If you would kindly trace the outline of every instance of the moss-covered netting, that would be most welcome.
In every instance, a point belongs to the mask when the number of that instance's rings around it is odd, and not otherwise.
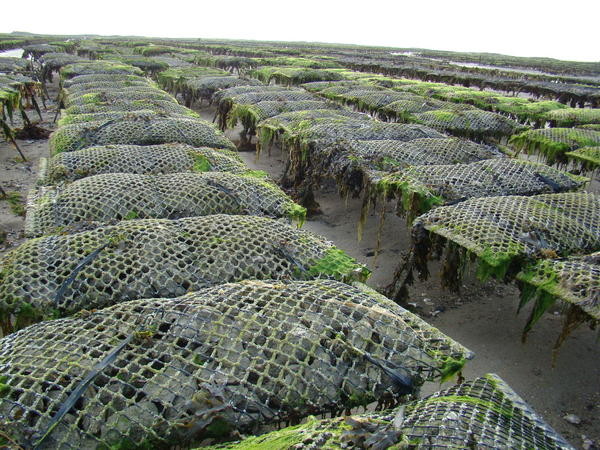
[[[54,314],[64,315],[84,309],[93,309],[132,299],[179,295],[215,284],[246,279],[264,279],[332,277],[341,280],[366,279],[369,271],[323,238],[274,219],[252,216],[213,215],[177,220],[158,219],[128,220],[78,233],[31,239],[5,255],[1,262],[0,307],[2,329],[5,333]]]
[[[518,150],[524,151],[528,153],[537,153],[543,155],[549,164],[559,163],[563,163],[567,160],[565,153],[583,147],[592,147],[600,145],[600,131],[588,129],[574,128],[549,128],[545,129],[540,129],[530,130],[514,136],[510,139],[510,143]]]
[[[77,150],[92,146],[112,144],[143,145],[174,143],[187,144],[198,147],[206,147],[235,149],[232,143],[210,123],[199,119],[176,117],[172,117],[157,113],[134,113],[116,120],[108,120],[71,124],[60,128],[51,135],[49,144],[52,153]]]
[[[438,392],[421,400],[404,405],[393,410],[322,420],[311,418],[303,424],[262,435],[248,438],[240,442],[209,447],[213,449],[252,450],[265,448],[287,450],[303,448],[318,449],[334,449],[357,448],[374,450],[378,449],[415,448],[465,449],[476,448],[530,448],[550,450],[573,448],[532,410],[498,375],[490,374],[443,391]]]
[[[510,195],[530,195],[561,192],[579,189],[589,180],[569,174],[539,163],[508,158],[495,158],[477,162],[462,164],[432,165],[416,165],[385,176],[378,181],[376,188],[387,198],[393,196],[398,198],[398,212],[406,211],[411,215],[425,213],[433,206],[460,202],[471,198]]]
[[[564,302],[569,306],[563,332],[557,344],[559,345],[569,332],[576,326],[585,321],[598,324],[600,320],[600,252],[584,256],[556,259],[545,259],[527,267],[517,275],[521,290],[521,307],[532,301],[534,302],[529,320],[526,326],[525,332],[529,331],[538,319],[558,300]]]
[[[220,172],[192,173],[187,172],[156,175],[121,173],[110,173],[90,176],[63,186],[35,189],[29,194],[25,231],[27,236],[38,236],[92,224],[101,225],[123,220],[158,218],[175,219],[216,214],[240,214],[304,220],[303,209],[292,201],[279,187],[265,179],[250,175],[242,175]]]
[[[74,180],[104,173],[126,173],[151,174],[216,171],[220,172],[243,173],[249,171],[248,167],[242,162],[237,152],[224,149],[214,149],[206,147],[194,147],[183,144],[164,144],[160,145],[139,146],[135,145],[113,145],[90,147],[73,152],[62,152],[47,160],[42,160],[40,167],[40,177],[39,184],[48,185]]]
[[[97,312],[84,311],[77,317],[40,323],[0,340],[0,365],[2,372],[0,407],[3,434],[21,446],[43,448],[93,448],[154,447],[192,445],[207,437],[227,437],[284,421],[295,421],[312,414],[331,412],[335,414],[374,401],[392,407],[426,381],[456,374],[473,354],[423,321],[368,288],[321,280],[309,282],[273,281],[249,281],[222,285],[173,299],[163,298],[125,302]]]

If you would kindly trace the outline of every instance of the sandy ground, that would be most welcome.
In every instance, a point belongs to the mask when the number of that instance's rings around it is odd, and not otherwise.
[[[521,333],[528,316],[528,310],[516,315],[519,293],[516,286],[490,281],[481,284],[472,273],[466,278],[460,296],[441,289],[437,262],[430,265],[432,277],[425,282],[416,282],[410,292],[409,307],[427,321],[474,352],[476,357],[467,364],[463,374],[468,380],[489,373],[497,373],[538,412],[554,428],[575,446],[582,449],[586,438],[600,444],[600,359],[598,355],[598,332],[585,327],[576,330],[564,344],[553,368],[552,349],[562,325],[562,317],[557,309],[541,319],[530,334],[526,343],[521,344]],[[362,201],[358,199],[345,200],[340,198],[334,185],[330,183],[314,194],[323,213],[310,218],[304,227],[329,239],[337,246],[369,267],[374,272],[367,283],[378,290],[390,282],[402,252],[409,248],[409,231],[404,220],[394,215],[394,205],[388,204],[382,239],[381,251],[376,259],[374,255],[379,215],[371,211],[361,243],[357,239],[357,227]],[[269,155],[263,151],[258,161],[252,152],[240,152],[243,159],[251,168],[267,171],[275,180],[282,174],[285,157],[277,148]],[[422,395],[450,386],[451,382],[444,385],[429,383],[422,389]],[[198,110],[205,119],[212,120],[215,109],[204,107]],[[563,417],[571,413],[582,419],[579,425],[570,424]],[[225,132],[234,142],[239,141],[239,128]]]
[[[598,353],[597,333],[585,328],[578,329],[563,346],[556,363],[556,367],[552,367],[551,350],[561,325],[561,316],[548,313],[534,329],[525,345],[520,343],[520,334],[527,314],[516,315],[518,292],[514,286],[507,286],[494,282],[480,283],[472,277],[466,281],[460,297],[439,289],[439,278],[433,276],[429,281],[413,285],[410,302],[414,310],[426,320],[476,353],[475,359],[468,364],[463,374],[470,379],[490,372],[498,374],[506,381],[553,427],[576,446],[582,448],[584,435],[600,444],[600,359]],[[346,202],[339,197],[333,184],[316,193],[323,213],[307,221],[305,228],[326,237],[373,270],[369,284],[378,289],[389,283],[402,251],[407,250],[409,233],[404,220],[393,215],[390,204],[384,229],[381,252],[377,258],[373,256],[378,217],[372,213],[366,225],[363,240],[358,243],[356,230],[361,202],[355,198]],[[27,162],[20,161],[15,150],[0,138],[0,183],[5,190],[20,192],[24,199],[36,180],[39,158],[48,155],[47,141],[19,140],[19,144],[27,157]],[[7,232],[7,240],[0,247],[11,248],[22,241],[23,218],[12,213],[6,201],[0,201],[0,228]],[[240,153],[250,167],[267,171],[276,179],[282,172],[284,157],[276,149],[270,157],[265,153],[258,162],[253,153]],[[581,424],[573,425],[564,420],[565,414],[573,414],[581,418]],[[203,108],[199,111],[207,120],[212,120],[214,110]],[[423,388],[424,394],[438,390],[440,385],[430,383]],[[42,126],[51,128],[52,110],[44,114],[45,121]],[[233,140],[237,140],[236,129],[227,133]],[[432,273],[437,274],[437,266],[431,265]]]

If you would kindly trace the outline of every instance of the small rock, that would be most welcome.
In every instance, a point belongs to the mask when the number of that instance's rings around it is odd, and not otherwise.
[[[581,423],[581,419],[577,416],[573,414],[568,414],[564,416],[563,419],[570,423],[574,425],[578,425]]]
[[[432,304],[432,300],[429,298],[425,297],[424,299],[423,297],[423,302],[428,305]]]
[[[593,440],[584,435],[581,435],[582,443],[582,449],[587,450],[595,450],[598,448]]]

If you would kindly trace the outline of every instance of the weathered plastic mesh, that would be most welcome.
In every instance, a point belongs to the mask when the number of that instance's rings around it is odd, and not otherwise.
[[[567,128],[549,128],[547,129],[537,129],[524,132],[511,138],[510,143],[519,150],[523,150],[529,153],[538,153],[543,155],[549,164],[565,162],[565,152],[583,147],[592,147],[600,145],[600,131],[589,129]]]
[[[237,152],[221,149],[202,148],[189,146],[184,144],[164,144],[146,146],[124,145],[114,145],[91,147],[73,152],[66,152],[60,153],[48,160],[45,167],[41,164],[39,184],[46,185],[55,184],[104,173],[125,173],[152,174],[190,172],[204,172],[209,171],[239,173],[247,172],[249,168],[242,162]]]
[[[111,111],[87,114],[82,114],[66,115],[61,119],[58,122],[59,127],[71,124],[102,121],[112,121],[130,117],[137,117],[141,115],[149,115],[158,114],[163,116],[168,115],[169,117],[192,118],[200,119],[200,115],[193,111],[180,105],[174,104],[171,112],[170,110],[167,115],[164,110],[146,109],[142,109],[130,111]]]
[[[471,198],[510,195],[529,195],[570,191],[580,188],[587,180],[552,168],[544,164],[508,158],[500,158],[465,164],[421,165],[413,166],[383,177],[376,186],[387,196],[398,196],[398,210],[420,214],[429,210],[432,206],[459,202]]]
[[[236,96],[248,93],[259,92],[281,92],[290,91],[288,87],[273,85],[269,86],[263,85],[251,85],[249,86],[238,86],[225,89],[219,91],[214,94],[213,99],[217,104],[222,100],[226,98],[232,98]],[[297,88],[293,91],[299,91]]]
[[[31,55],[35,61],[40,57],[46,53],[55,52],[59,51],[60,47],[48,44],[32,44],[30,45],[23,46],[23,53],[22,57],[27,58]]]
[[[447,138],[418,138],[406,142],[395,140],[358,140],[348,141],[341,144],[353,155],[359,158],[361,163],[367,164],[374,170],[380,170],[389,171],[412,165],[446,164],[469,163],[492,158],[503,158],[502,153],[493,147],[481,145],[470,141],[457,138]]]
[[[339,81],[321,81],[309,82],[301,84],[300,86],[308,91],[317,93],[325,89],[330,87],[343,86],[356,86],[355,81],[341,80]]]
[[[61,76],[63,79],[67,79],[82,75],[96,75],[101,74],[114,75],[134,75],[143,76],[143,71],[136,67],[122,63],[111,61],[90,61],[88,62],[81,62],[67,65],[62,67],[60,71]]]
[[[215,148],[224,148],[235,149],[233,143],[229,140],[209,122],[198,119],[170,117],[159,114],[136,114],[132,113],[131,117],[124,117],[120,119],[74,124],[65,126],[52,133],[49,141],[50,149],[54,153],[77,150],[91,146],[113,144],[144,145],[172,143],[181,143],[199,147],[205,146]]]
[[[244,79],[233,76],[215,76],[211,77],[207,77],[187,80],[183,83],[184,89],[193,94],[193,99],[200,99],[200,98],[209,100],[217,91],[237,86],[259,86],[263,84],[258,81],[251,79]]]
[[[339,71],[333,70],[322,70],[310,68],[298,67],[287,67],[263,66],[250,71],[249,76],[255,77],[266,83],[270,83],[273,79],[277,83],[288,85],[294,84],[295,85],[312,81],[335,80],[340,80],[344,77]]]
[[[176,104],[176,100],[171,95],[164,91],[154,88],[149,88],[133,86],[128,88],[111,90],[105,90],[101,88],[94,92],[90,92],[80,95],[68,95],[65,100],[65,107],[102,103],[110,103],[116,101],[155,100],[171,101]]]
[[[104,91],[125,90],[129,88],[147,88],[151,87],[156,88],[156,86],[147,79],[139,76],[137,80],[111,81],[101,81],[81,83],[74,84],[68,88],[64,88],[64,92],[68,95],[79,95],[90,92],[97,91]]]
[[[0,340],[0,364],[4,394],[0,400],[0,417],[5,426],[2,432],[24,447],[53,448],[74,448],[191,446],[208,437],[230,438],[238,432],[254,432],[261,427],[325,412],[337,413],[375,400],[392,407],[427,380],[457,373],[471,353],[424,321],[363,285],[352,286],[327,280],[287,281],[246,281],[205,289],[175,299],[150,299],[125,302],[97,312],[86,312],[77,317],[40,323]],[[87,389],[76,392],[87,381]],[[486,407],[491,415],[498,409]],[[65,414],[59,409],[67,403]]]
[[[584,147],[565,153],[566,157],[579,163],[583,170],[587,170],[594,171],[600,169],[600,146],[596,146],[592,147]]]
[[[461,111],[475,109],[470,105],[466,104],[446,102],[431,98],[404,93],[404,98],[379,108],[378,112],[382,115],[389,118],[397,120],[404,120],[409,121],[413,120],[412,114],[421,113],[440,109],[452,111]]]
[[[229,128],[234,128],[238,120],[242,122],[246,130],[254,130],[257,124],[263,120],[286,112],[321,109],[339,109],[334,105],[323,101],[313,100],[305,100],[301,101],[263,101],[253,104],[241,104],[235,103],[229,113],[227,120],[227,124]]]
[[[54,314],[67,314],[83,309],[93,309],[132,299],[182,295],[189,291],[216,284],[247,279],[309,279],[321,276],[345,280],[365,277],[369,272],[327,240],[279,220],[252,216],[214,215],[176,220],[160,219],[130,220],[74,234],[31,239],[6,255],[2,263],[0,293],[0,323],[6,332]],[[13,325],[8,321],[11,315],[15,317]]]
[[[365,121],[372,121],[368,115],[343,109],[319,109],[317,110],[306,110],[283,113],[264,120],[259,123],[257,127],[257,132],[260,146],[270,146],[279,134],[284,138],[292,136],[293,131],[301,127],[305,128],[315,124],[324,119],[330,119],[342,121],[348,118]]]
[[[455,286],[454,280],[460,280],[462,267],[459,261],[463,258],[457,254],[462,247],[479,257],[481,276],[492,275],[502,278],[514,276],[525,260],[535,258],[544,258],[586,253],[600,250],[600,197],[591,193],[574,193],[544,194],[529,197],[521,196],[487,197],[468,200],[456,205],[438,207],[416,219],[413,228],[413,243],[417,258],[417,267],[421,274],[427,274],[426,256],[435,249],[439,251],[439,245],[432,241],[436,236],[445,238],[453,243],[446,255],[446,266],[441,275],[449,287]]]
[[[64,110],[65,115],[64,119],[67,123],[69,121],[80,120],[71,116],[83,114],[92,114],[112,112],[141,111],[149,110],[160,113],[186,115],[195,114],[191,110],[175,102],[171,99],[166,100],[158,99],[145,98],[138,100],[116,100],[112,99],[108,102],[101,102],[72,106]]]
[[[558,299],[580,309],[593,320],[600,321],[600,252],[585,256],[557,259],[544,259],[528,267],[517,275],[517,280],[521,281],[522,301],[521,307],[535,298],[535,304],[532,317],[531,325]]]
[[[57,188],[34,189],[29,196],[25,232],[29,236],[38,236],[94,223],[101,225],[123,220],[157,218],[175,219],[214,214],[250,214],[277,218],[304,219],[303,209],[292,201],[279,187],[263,178],[220,172],[192,173],[187,172],[156,175],[113,173],[91,176]]]
[[[317,119],[313,125],[305,127],[302,126],[292,131],[293,138],[301,142],[307,143],[311,141],[319,141],[321,146],[324,143],[332,143],[340,139],[363,140],[392,140],[407,141],[422,138],[442,138],[446,136],[430,128],[421,125],[409,124],[389,123],[373,120],[366,121],[349,118],[342,119]]]
[[[91,74],[82,75],[73,77],[62,82],[63,87],[68,88],[74,87],[75,85],[86,84],[93,84],[106,82],[123,83],[131,82],[136,83],[145,78],[138,75],[126,74],[117,74],[95,73],[89,73]]]
[[[352,103],[361,109],[372,111],[375,111],[384,106],[396,101],[403,100],[406,96],[402,93],[396,92],[389,90],[376,90],[368,88],[359,88],[340,94],[339,99]]]
[[[385,182],[389,178],[380,179],[386,175],[411,165],[420,164],[470,162],[490,158],[497,158],[503,155],[493,147],[485,146],[457,138],[422,138],[406,142],[395,140],[342,140],[325,148],[318,147],[303,157],[310,156],[310,170],[301,175],[305,182],[313,186],[318,186],[324,178],[331,177],[336,180],[340,194],[344,197],[350,194],[356,197],[365,189],[377,197],[382,190],[386,197],[393,194],[395,189],[406,186],[400,183],[396,186],[391,178],[389,185]],[[371,189],[375,183],[381,183],[380,189]]]
[[[19,72],[23,72],[27,71],[30,63],[26,60],[22,58],[12,57],[2,57],[0,60],[0,72],[10,73]]]
[[[52,73],[69,64],[77,63],[86,61],[85,59],[75,55],[64,53],[46,53],[41,57],[40,61],[42,65],[42,79],[45,80],[51,81],[52,77],[51,78]]]
[[[473,109],[461,111],[453,110],[438,110],[415,114],[413,115],[414,121],[454,135],[470,138],[482,139],[507,137],[521,130],[523,127],[513,120],[499,114],[491,112]]]
[[[567,108],[565,109],[558,109],[550,111],[545,114],[546,119],[552,122],[555,126],[562,127],[568,127],[586,124],[600,124],[600,109],[584,108]]]
[[[484,376],[399,407],[393,410],[321,420],[312,417],[305,423],[266,434],[249,438],[237,443],[215,445],[212,449],[286,448],[303,449],[332,449],[355,448],[367,449],[404,448],[446,448],[450,449],[467,448],[531,448],[548,450],[573,448],[547,424],[497,375],[488,374]]]

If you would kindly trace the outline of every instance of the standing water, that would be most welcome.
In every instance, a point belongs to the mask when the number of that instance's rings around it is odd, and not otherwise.
[[[23,49],[13,49],[1,52],[0,53],[0,57],[15,57],[19,58],[22,57],[23,51]]]

